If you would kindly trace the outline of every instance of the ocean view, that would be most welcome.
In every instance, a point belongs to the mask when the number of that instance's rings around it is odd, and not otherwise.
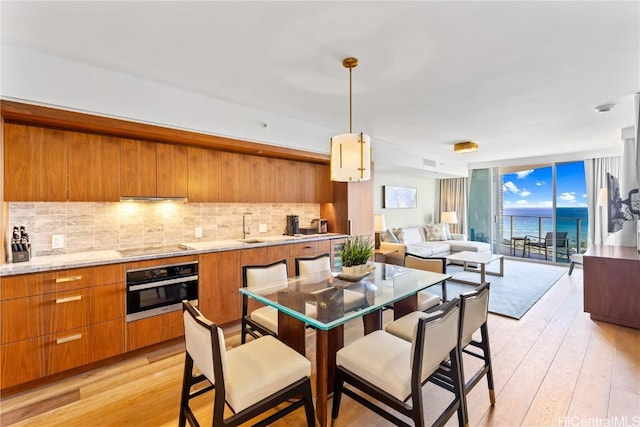
[[[540,235],[544,238],[546,232],[552,231],[552,208],[529,207],[531,208],[505,208],[503,212],[503,241],[509,241],[511,237],[538,236],[539,227],[541,227]],[[585,207],[563,207],[556,208],[557,216],[557,232],[567,232],[570,246],[575,247],[577,243],[578,231],[578,219],[580,227],[580,246],[586,248],[588,225],[588,209]],[[511,228],[513,223],[513,231]]]

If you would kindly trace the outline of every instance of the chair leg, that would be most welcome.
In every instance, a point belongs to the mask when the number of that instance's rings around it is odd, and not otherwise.
[[[487,368],[487,383],[488,385],[490,402],[492,406],[496,403],[495,395],[494,382],[489,340],[487,323],[481,326],[482,349],[484,357],[484,363]]]
[[[179,427],[185,427],[187,419],[187,413],[189,405],[189,398],[192,379],[193,361],[187,352],[185,359],[181,395],[180,409],[179,416]]]
[[[313,404],[313,400],[310,379],[306,384],[305,388],[304,393],[305,404],[304,404],[307,423],[307,427],[314,427],[316,423],[315,422],[315,410]]]
[[[332,419],[337,419],[338,418],[344,382],[342,371],[337,367],[335,371],[336,372],[335,379],[332,407]]]
[[[574,262],[571,262],[569,268],[568,276],[569,275],[571,275],[573,271],[575,264]]]

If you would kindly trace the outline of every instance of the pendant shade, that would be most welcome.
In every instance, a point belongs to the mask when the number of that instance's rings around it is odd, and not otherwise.
[[[331,157],[330,162],[331,180],[340,182],[363,181],[370,180],[371,148],[370,137],[361,133],[350,133],[335,136],[331,138]]]

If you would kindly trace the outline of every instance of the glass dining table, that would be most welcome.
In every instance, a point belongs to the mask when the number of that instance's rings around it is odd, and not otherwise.
[[[335,367],[335,354],[344,344],[344,323],[362,317],[365,335],[382,328],[382,309],[393,306],[394,318],[398,318],[417,309],[417,292],[441,283],[450,275],[436,273],[380,263],[369,263],[369,274],[364,277],[344,276],[340,273],[326,271],[307,276],[292,277],[285,281],[274,282],[259,288],[240,288],[241,293],[278,310],[278,338],[305,356],[305,329],[308,324],[315,329],[316,343],[315,355],[316,361],[316,413],[318,424],[323,427],[328,425],[328,399],[333,390]],[[309,310],[309,304],[315,306],[315,310]]]

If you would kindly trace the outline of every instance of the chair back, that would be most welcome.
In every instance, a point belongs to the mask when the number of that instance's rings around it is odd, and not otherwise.
[[[567,234],[569,233],[565,232],[556,232],[556,247],[561,248],[567,247],[568,243]]]
[[[446,266],[447,262],[445,258],[425,258],[414,255],[408,254],[405,257],[404,266],[408,268],[418,269],[438,273],[446,273]]]
[[[257,289],[274,287],[274,291],[282,287],[287,285],[287,264],[285,259],[266,265],[257,265],[243,266],[243,287],[247,287]]]
[[[183,313],[186,351],[193,360],[198,369],[202,372],[213,385],[217,376],[221,379],[220,383],[224,383],[224,372],[226,369],[226,349],[223,331],[203,316],[190,302],[185,300],[183,303]],[[217,384],[217,388],[224,394],[224,388]],[[218,363],[218,370],[217,372],[215,366]]]
[[[295,259],[295,272],[296,276],[311,276],[316,275],[319,273],[327,273],[328,278],[331,272],[330,257],[329,253],[325,253],[314,257],[305,258],[301,257]]]
[[[478,330],[482,325],[486,323],[488,314],[489,290],[489,282],[484,282],[473,292],[460,295],[461,303],[461,321],[462,325],[461,332],[461,348],[470,343],[474,332]]]
[[[413,374],[420,373],[420,384],[426,380],[431,374],[437,370],[443,360],[448,359],[452,351],[457,349],[460,317],[460,300],[456,298],[446,303],[441,305],[439,310],[432,313],[428,316],[420,318],[418,323],[415,327],[411,347],[411,366]]]

